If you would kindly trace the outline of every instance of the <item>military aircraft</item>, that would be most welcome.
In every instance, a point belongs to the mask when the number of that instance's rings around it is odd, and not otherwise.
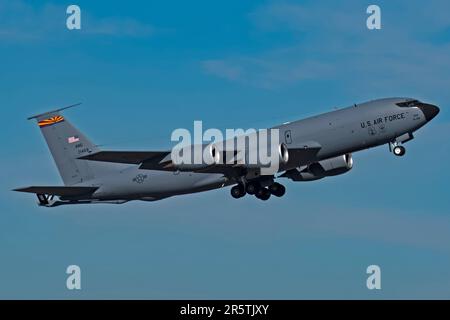
[[[207,146],[214,161],[208,164],[192,166],[175,163],[171,151],[102,151],[68,121],[60,112],[68,107],[29,117],[37,121],[59,170],[65,186],[34,186],[13,190],[36,194],[39,206],[52,207],[63,205],[104,203],[121,204],[132,200],[155,201],[178,195],[195,193],[230,186],[232,198],[240,198],[248,194],[262,200],[268,200],[271,196],[282,197],[285,193],[285,187],[274,180],[286,178],[295,181],[311,181],[342,174],[351,170],[353,166],[352,153],[382,145],[388,145],[391,152],[396,156],[404,156],[406,151],[403,144],[413,139],[413,133],[434,118],[439,112],[439,107],[411,98],[386,98],[367,102],[274,127],[279,133],[279,152],[280,164],[276,173],[271,175],[262,175],[260,167],[230,160],[222,155],[228,151],[236,155],[234,150],[216,150],[211,145]]]

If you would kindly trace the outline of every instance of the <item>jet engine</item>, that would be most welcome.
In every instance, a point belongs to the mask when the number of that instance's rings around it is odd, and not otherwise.
[[[251,148],[253,149],[246,148],[243,150],[228,150],[222,151],[214,145],[208,146],[208,152],[205,152],[209,163],[217,164],[240,165],[243,167],[250,168],[258,168],[266,166],[269,158],[265,159],[263,163],[261,159],[260,160],[260,156],[266,156],[268,151],[266,149],[262,150],[259,150],[258,146]],[[283,142],[277,146],[275,159],[269,159],[282,164],[286,164],[289,160],[289,151],[287,147]]]
[[[351,154],[345,154],[337,157],[324,160],[294,169],[288,171],[281,176],[287,177],[294,181],[311,181],[321,179],[325,177],[338,175],[343,174],[349,171],[353,168],[353,160]]]
[[[180,149],[175,150],[171,155],[172,166],[181,171],[192,171],[204,169],[216,165],[227,165],[231,167],[238,166],[251,169],[258,169],[264,167],[269,167],[272,165],[286,164],[289,160],[289,148],[283,143],[276,145],[276,153],[273,157],[266,154],[272,152],[265,146],[260,151],[259,146],[251,146],[251,150],[248,146],[242,150],[235,149],[229,150],[224,150],[216,144],[204,145],[196,145],[186,146]]]
[[[220,154],[214,145],[190,145],[182,148],[173,150],[171,156],[172,166],[181,171],[192,171],[204,169],[212,165],[218,164],[220,160]]]

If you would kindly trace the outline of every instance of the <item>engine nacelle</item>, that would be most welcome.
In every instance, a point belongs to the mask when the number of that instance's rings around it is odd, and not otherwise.
[[[346,154],[341,156],[324,160],[302,167],[287,171],[283,176],[287,177],[295,181],[311,181],[321,179],[325,177],[338,175],[343,174],[349,171],[353,168],[353,160],[351,154]]]
[[[283,143],[276,146],[274,157],[267,155],[272,152],[266,149],[271,146],[266,146],[260,149],[259,146],[253,146],[250,150],[247,145],[243,150],[236,149],[223,151],[216,146],[212,145],[209,150],[208,155],[213,164],[218,164],[237,165],[246,168],[261,168],[270,165],[269,161],[279,164],[286,164],[289,160],[289,148]],[[264,160],[260,158],[264,156]]]
[[[275,154],[272,153],[271,150],[267,150],[270,146],[261,147],[257,145],[250,148],[246,146],[241,150],[236,149],[228,150],[223,150],[221,146],[216,144],[202,145],[190,145],[173,151],[171,154],[172,165],[176,168],[181,171],[201,170],[215,165],[221,165],[238,166],[250,169],[257,169],[274,165],[278,165],[275,169],[281,164],[286,164],[289,160],[289,148],[283,143],[276,145]],[[270,156],[267,154],[269,152]]]
[[[220,163],[220,154],[214,145],[190,145],[179,149],[174,150],[171,154],[171,158],[172,164],[175,168],[181,171],[192,171],[204,169],[212,165]]]

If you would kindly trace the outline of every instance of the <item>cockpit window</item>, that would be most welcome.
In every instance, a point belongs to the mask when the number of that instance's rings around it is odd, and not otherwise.
[[[395,104],[400,107],[415,107],[419,106],[420,102],[421,101],[415,100],[410,100],[412,101],[408,101]]]

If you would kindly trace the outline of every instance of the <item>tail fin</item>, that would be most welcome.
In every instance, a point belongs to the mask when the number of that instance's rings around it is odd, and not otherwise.
[[[47,143],[54,160],[65,185],[72,185],[90,180],[94,178],[94,172],[90,167],[88,161],[78,160],[79,157],[88,155],[100,151],[87,137],[72,125],[65,117],[59,113],[63,110],[75,106],[76,105],[48,112],[28,118],[36,120]]]

